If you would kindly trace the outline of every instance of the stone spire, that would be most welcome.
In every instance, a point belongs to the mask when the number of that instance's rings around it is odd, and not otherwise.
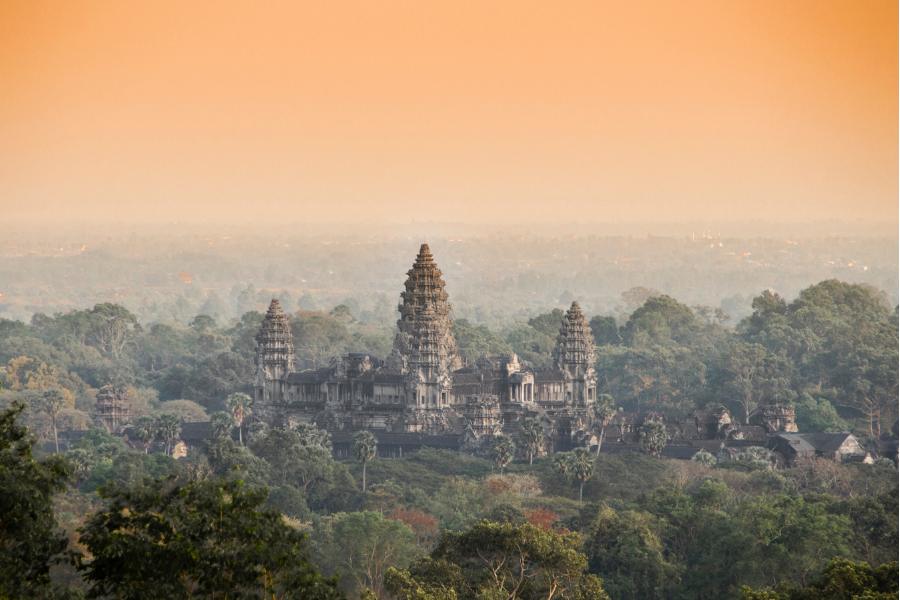
[[[292,333],[288,319],[277,299],[272,299],[269,307],[256,338],[257,346],[257,368],[266,379],[283,379],[289,373],[294,371],[295,363],[294,349]]]
[[[122,387],[109,384],[103,386],[97,391],[96,396],[95,414],[98,421],[111,433],[117,433],[121,428],[129,419],[129,405],[126,392]]]
[[[574,375],[579,371],[583,373],[593,368],[595,358],[593,336],[590,328],[577,302],[573,302],[563,319],[554,354],[554,360],[556,368]]]
[[[409,271],[399,307],[398,333],[394,345],[394,356],[399,360],[399,368],[405,372],[418,372],[424,379],[433,381],[448,376],[451,371],[459,367],[459,361],[456,344],[452,331],[451,309],[440,269],[436,265],[428,244],[422,244],[413,266]]]

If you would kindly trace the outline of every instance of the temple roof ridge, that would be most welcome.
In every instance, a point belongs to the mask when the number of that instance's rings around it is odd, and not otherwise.
[[[399,307],[398,335],[395,339],[395,355],[406,357],[406,362],[411,365],[427,363],[439,367],[440,372],[448,372],[459,364],[455,340],[453,340],[451,310],[442,275],[427,243],[422,243],[412,268],[408,271]]]
[[[554,354],[555,364],[559,369],[567,366],[584,365],[592,365],[595,358],[593,336],[588,321],[584,315],[577,301],[573,301],[570,307],[566,312],[560,324],[560,329]]]
[[[272,298],[266,314],[267,318],[285,314],[280,304],[280,301],[276,298]]]
[[[280,342],[292,344],[292,334],[288,317],[282,308],[279,301],[275,298],[273,298],[263,319],[258,332],[255,338],[257,343],[265,346],[274,342]],[[293,353],[292,346],[289,352]]]

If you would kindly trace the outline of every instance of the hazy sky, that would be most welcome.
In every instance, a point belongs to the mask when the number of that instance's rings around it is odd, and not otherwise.
[[[897,3],[889,0],[577,2],[476,1],[258,2],[49,2],[4,0],[0,5],[0,203],[5,219],[83,218],[356,221],[454,220],[458,221],[762,219],[856,219],[897,222],[898,135]]]

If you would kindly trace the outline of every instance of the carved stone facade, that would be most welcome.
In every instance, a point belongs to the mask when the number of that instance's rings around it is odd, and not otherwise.
[[[554,361],[558,370],[563,373],[567,384],[565,393],[567,401],[583,408],[589,403],[593,403],[596,386],[596,374],[594,368],[595,356],[592,332],[577,302],[573,302],[563,320],[554,353]]]
[[[796,417],[795,408],[789,405],[774,403],[770,403],[762,406],[750,415],[750,423],[764,427],[768,433],[776,433],[780,432],[795,433],[799,431],[796,422]]]
[[[255,393],[255,405],[264,411],[277,405],[283,396],[285,383],[289,374],[293,372],[295,367],[295,352],[290,324],[277,299],[272,299],[260,330],[255,338],[257,346]],[[270,414],[264,412],[260,417],[271,418]]]
[[[125,389],[107,383],[96,392],[95,415],[96,420],[110,433],[118,433],[130,419],[130,412]]]
[[[515,434],[524,418],[539,417],[550,424],[555,447],[565,450],[590,432],[591,409],[596,397],[593,335],[577,303],[573,303],[561,323],[552,370],[536,370],[520,362],[516,355],[481,357],[474,365],[462,367],[452,329],[451,308],[442,275],[427,244],[422,244],[401,294],[400,312],[393,350],[387,362],[359,352],[332,359],[327,368],[294,372],[293,342],[288,319],[274,299],[257,337],[256,415],[272,424],[313,422],[332,431],[370,430],[431,435],[456,434],[479,438],[503,432]]]

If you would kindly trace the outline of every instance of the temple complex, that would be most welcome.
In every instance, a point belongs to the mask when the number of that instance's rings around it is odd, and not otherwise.
[[[597,396],[593,336],[578,303],[573,303],[561,321],[552,370],[536,370],[520,362],[516,354],[481,357],[474,365],[462,366],[452,330],[451,308],[442,275],[427,244],[423,244],[407,276],[398,309],[400,314],[391,355],[385,360],[359,352],[333,358],[328,367],[296,372],[290,322],[276,299],[272,301],[256,339],[257,347],[254,414],[272,425],[290,425],[300,422],[312,422],[333,432],[351,432],[362,429],[420,436],[460,436],[460,445],[473,444],[501,432],[515,434],[524,418],[540,418],[554,449],[563,449],[582,444],[590,433],[591,408]]]

